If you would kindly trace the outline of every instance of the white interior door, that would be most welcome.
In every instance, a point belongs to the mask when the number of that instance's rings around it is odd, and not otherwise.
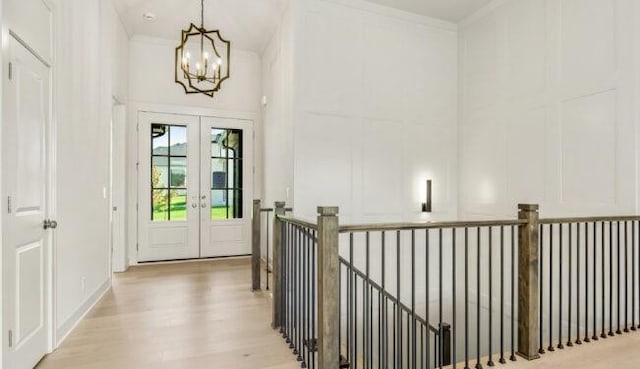
[[[199,225],[200,210],[199,173],[199,137],[200,133],[199,116],[147,113],[141,112],[139,118],[139,146],[138,171],[139,183],[138,204],[139,232],[138,261],[172,260],[198,258],[200,254]]]
[[[207,257],[245,255],[251,253],[251,209],[253,181],[253,138],[252,123],[245,120],[203,117],[201,131],[201,198],[207,202],[207,208],[201,210],[201,257]]]
[[[3,226],[4,286],[3,290],[4,324],[9,333],[8,345],[4,345],[4,368],[29,369],[34,367],[47,351],[49,330],[49,274],[48,259],[51,252],[50,232],[43,227],[48,215],[49,190],[48,185],[48,136],[50,109],[50,69],[11,36],[9,54],[10,74],[4,77],[4,107],[2,127],[3,187]]]
[[[251,247],[251,224],[250,219],[253,175],[253,139],[252,122],[244,120],[151,113],[139,113],[139,198],[138,202],[139,228],[138,262],[244,255],[249,254]]]

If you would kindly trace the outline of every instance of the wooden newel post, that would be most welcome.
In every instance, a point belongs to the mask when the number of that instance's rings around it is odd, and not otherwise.
[[[539,273],[538,241],[539,237],[539,216],[537,204],[518,204],[518,219],[527,221],[527,223],[519,226],[518,243],[519,241],[518,270],[518,349],[517,354],[528,360],[534,360],[540,357],[537,344],[539,309]]]
[[[260,230],[261,220],[261,200],[253,200],[252,223],[252,290],[256,291],[261,289],[261,274],[260,270],[261,260],[261,234]]]
[[[275,212],[273,224],[273,243],[272,241],[273,249],[272,263],[273,293],[272,300],[273,304],[272,315],[272,328],[276,329],[282,325],[282,313],[283,309],[282,304],[282,275],[281,271],[282,251],[282,223],[279,217],[285,215],[285,202],[275,202]]]
[[[339,273],[339,234],[338,207],[318,207],[318,257],[317,261],[318,305],[318,359],[320,369],[334,369],[339,368],[340,360],[339,335],[339,317],[340,311],[339,290],[340,286]]]

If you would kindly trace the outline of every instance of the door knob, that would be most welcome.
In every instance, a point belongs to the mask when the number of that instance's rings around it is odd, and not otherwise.
[[[56,229],[58,225],[57,221],[53,220],[46,219],[44,222],[43,227],[45,230],[50,228],[52,229]]]

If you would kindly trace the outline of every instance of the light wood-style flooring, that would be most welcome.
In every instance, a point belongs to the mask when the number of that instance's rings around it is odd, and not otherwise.
[[[265,292],[250,292],[250,259],[228,259],[201,262],[139,266],[131,268],[128,272],[114,276],[113,288],[68,337],[59,349],[44,359],[37,368],[44,369],[244,369],[252,368],[271,369],[298,369],[299,364],[279,335],[269,327],[271,315],[270,299]],[[560,369],[569,368],[592,369],[640,369],[640,333],[635,332],[545,354],[542,359],[528,362],[523,359],[498,366],[507,369]]]
[[[574,368],[579,369],[636,369],[640,368],[640,332],[632,332],[589,343],[584,343],[573,347],[544,354],[540,359],[532,361],[527,361],[519,357],[517,362],[504,365],[504,369],[570,369]]]
[[[193,369],[238,368],[292,369],[301,367],[280,336],[270,328],[271,314],[270,298],[264,292],[250,292],[250,259],[243,258],[184,263],[137,266],[124,273],[115,275],[112,288],[55,352],[49,355],[38,365],[38,369]]]

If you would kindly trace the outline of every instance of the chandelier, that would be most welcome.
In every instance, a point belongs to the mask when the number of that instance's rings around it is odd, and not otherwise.
[[[204,26],[204,0],[201,0],[201,17],[200,28],[192,23],[188,28],[182,31],[180,45],[176,48],[175,59],[175,82],[181,85],[187,94],[201,93],[211,97],[220,89],[222,82],[229,78],[230,62],[230,42],[221,37],[219,30],[208,31]]]

